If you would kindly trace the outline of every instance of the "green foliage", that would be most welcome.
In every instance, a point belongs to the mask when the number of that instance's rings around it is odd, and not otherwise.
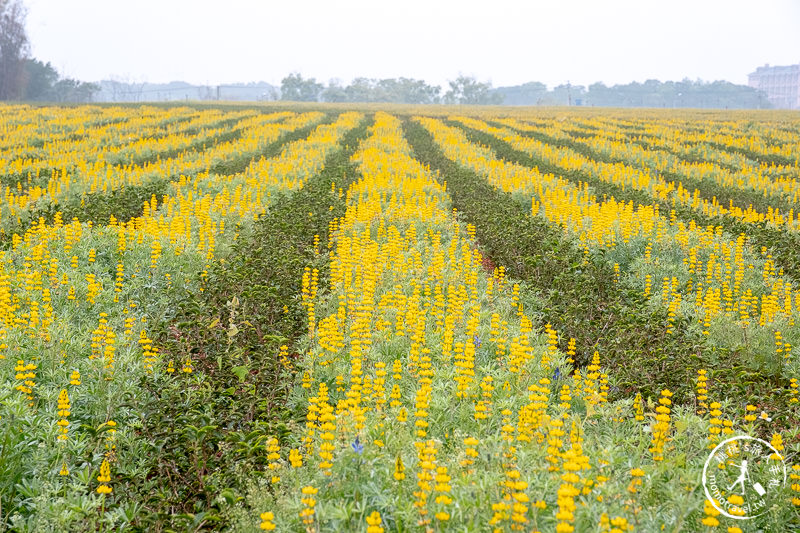
[[[497,87],[493,92],[503,96],[505,105],[576,105],[614,107],[690,108],[763,109],[772,107],[764,93],[753,88],[724,81],[709,82],[685,80],[677,82],[669,81],[663,82],[652,79],[642,83],[636,82],[606,86],[601,82],[593,83],[587,87],[562,84],[548,91],[547,87],[539,82],[530,82],[516,86]]]
[[[28,101],[54,102],[86,103],[92,101],[94,95],[101,89],[97,84],[81,81],[70,78],[62,78],[58,72],[49,62],[45,63],[36,59],[25,59],[24,68],[26,81],[21,99]]]
[[[540,82],[528,82],[518,86],[498,87],[492,91],[503,96],[502,104],[510,106],[517,105],[541,105],[547,101],[548,91],[547,86]]]
[[[676,82],[650,79],[642,83],[636,82],[607,86],[600,82],[593,83],[587,87],[564,84],[555,87],[549,92],[544,84],[537,82],[530,82],[517,86],[499,87],[493,91],[503,96],[505,105],[576,105],[614,107],[689,108],[700,108],[763,109],[772,107],[764,93],[745,85],[739,85],[724,81],[704,82],[700,80],[694,81],[686,79]]]
[[[0,529],[10,528],[16,531],[60,531],[128,528],[137,514],[137,502],[128,500],[124,489],[113,511],[100,511],[105,501],[116,501],[117,493],[106,500],[95,492],[99,465],[112,440],[117,445],[114,479],[137,478],[143,451],[134,431],[139,406],[146,403],[150,391],[146,385],[163,381],[159,374],[143,376],[141,352],[134,339],[118,344],[112,370],[105,368],[103,358],[92,358],[91,340],[85,333],[98,325],[98,311],[111,309],[115,294],[123,301],[136,301],[142,316],[169,320],[175,313],[173,305],[189,288],[184,276],[199,268],[197,257],[166,255],[157,269],[142,274],[141,268],[150,258],[149,242],[132,248],[121,258],[115,255],[116,228],[92,228],[84,240],[69,250],[54,246],[50,249],[53,258],[66,265],[74,255],[80,268],[65,270],[66,284],[52,291],[53,303],[62,318],[50,328],[54,340],[26,339],[27,335],[15,333],[5,341],[10,345],[28,347],[18,357],[36,364],[33,406],[13,386],[16,357],[0,360],[3,375],[11,377],[0,384]],[[90,273],[101,279],[114,273],[118,261],[122,262],[125,272],[131,273],[121,292],[105,291],[99,295],[95,304],[86,304],[85,276]],[[61,389],[68,389],[72,407],[69,439],[63,443],[56,439],[55,428],[57,398]],[[25,261],[25,248],[6,252],[6,258],[20,265]],[[111,326],[120,331],[126,315],[112,311],[108,319]],[[72,384],[66,379],[72,371],[79,371],[83,383]],[[63,464],[68,464],[72,474],[63,478],[58,474]],[[76,301],[67,300],[67,289],[76,286]],[[174,274],[174,284],[164,276],[164,271]],[[115,433],[107,422],[112,419],[118,424]]]
[[[359,77],[354,79],[348,86],[343,87],[333,80],[322,94],[322,100],[328,102],[385,102],[415,104],[431,104],[438,103],[441,90],[439,86],[430,86],[422,80],[408,79],[410,78],[371,79]]]
[[[450,88],[444,96],[444,103],[467,105],[498,105],[503,103],[503,95],[492,91],[490,83],[479,82],[473,77],[461,75],[454,80],[449,81]]]
[[[43,101],[52,100],[51,92],[59,77],[57,70],[49,62],[45,63],[35,59],[29,59],[25,61],[26,74],[28,79],[24,100],[36,100]]]
[[[5,340],[20,357],[38,363],[34,405],[13,388],[15,357],[0,361],[7,378],[0,390],[0,527],[20,531],[142,531],[257,530],[259,511],[276,510],[280,530],[301,530],[299,487],[313,481],[320,487],[318,523],[320,530],[363,531],[369,511],[379,510],[387,531],[416,529],[419,515],[409,494],[418,480],[411,469],[403,486],[391,481],[393,454],[404,449],[406,465],[416,464],[413,429],[379,410],[369,412],[360,452],[346,439],[338,443],[332,481],[320,484],[315,462],[307,461],[306,469],[285,470],[292,490],[267,482],[267,440],[274,435],[285,448],[297,445],[311,391],[300,388],[297,372],[313,367],[306,314],[299,295],[303,269],[316,268],[319,274],[319,316],[332,314],[339,300],[329,292],[329,222],[345,214],[347,188],[360,174],[350,158],[368,128],[363,124],[350,132],[327,158],[324,170],[295,192],[270,192],[270,204],[257,221],[237,224],[229,213],[213,221],[230,223],[217,244],[217,262],[210,265],[190,250],[165,254],[150,268],[152,244],[146,234],[119,255],[116,228],[104,227],[112,215],[120,221],[140,215],[143,203],[168,193],[172,176],[153,176],[151,181],[106,193],[71,193],[56,204],[40,200],[12,229],[22,231],[41,218],[52,222],[57,207],[63,218],[95,222],[82,228],[85,238],[69,250],[57,239],[49,241],[49,256],[62,266],[78,262],[50,285],[57,321],[50,340],[18,327]],[[796,357],[785,363],[747,350],[774,342],[769,329],[742,330],[723,317],[712,322],[709,337],[701,337],[692,319],[678,319],[674,334],[666,335],[667,312],[656,296],[647,301],[631,279],[615,280],[614,263],[638,273],[673,269],[682,257],[667,245],[659,249],[659,266],[641,261],[642,241],[587,255],[566,229],[529,215],[529,197],[501,192],[477,175],[447,160],[417,122],[406,122],[405,131],[419,160],[431,166],[444,183],[438,206],[458,208],[460,220],[474,224],[487,271],[501,263],[511,277],[521,280],[520,302],[537,327],[550,322],[559,333],[562,352],[569,337],[578,339],[578,363],[584,365],[596,349],[611,380],[612,402],[593,407],[576,396],[569,408],[592,462],[592,472],[606,477],[605,502],[588,493],[576,513],[576,532],[598,529],[594,518],[605,512],[635,517],[637,529],[696,530],[702,515],[703,493],[697,478],[705,460],[709,417],[695,415],[692,391],[696,368],[709,369],[713,399],[722,399],[724,414],[743,432],[768,438],[775,429],[786,428],[787,464],[798,450],[797,408],[786,404],[789,376],[797,376]],[[428,410],[442,463],[457,473],[460,439],[474,428],[482,431],[477,473],[453,475],[453,524],[478,531],[488,522],[491,505],[500,499],[502,443],[499,417],[479,426],[470,401],[454,401],[455,369],[435,357],[438,385]],[[780,266],[793,276],[800,272],[800,241],[791,233],[726,217],[710,218],[676,206],[678,219],[749,234],[752,243],[767,246]],[[631,392],[654,396],[665,386],[676,392],[670,454],[660,463],[647,460],[652,426],[632,420]],[[542,450],[519,441],[519,461],[531,497],[547,500],[548,512],[531,511],[535,529],[553,528],[558,474],[547,473]],[[521,413],[529,392],[523,382],[506,385],[486,323],[476,332],[476,370],[496,378],[496,408]],[[645,192],[620,189],[580,173],[563,174],[493,138],[470,130],[471,139],[490,145],[499,157],[589,183],[597,192],[635,203],[654,203]],[[112,372],[93,352],[89,333],[107,309],[113,330],[121,332],[128,317],[136,319],[135,333],[120,335]],[[16,284],[28,282],[26,263],[37,262],[31,239],[15,245],[3,241],[3,266]],[[232,174],[243,170],[254,156],[276,156],[285,143],[308,135],[312,126],[288,134],[262,150],[211,163],[212,172]],[[372,345],[368,364],[408,358],[411,342],[388,331]],[[73,405],[68,443],[55,440],[56,400],[60,388],[68,388]],[[797,523],[797,513],[786,508],[749,522],[754,530],[788,530]],[[560,374],[547,367],[523,374],[529,383],[552,376],[554,393],[567,379],[567,365],[560,351],[554,360]],[[161,354],[152,374],[145,374],[137,333],[152,335]],[[350,369],[347,355],[331,365],[316,367],[313,380],[331,386]],[[96,494],[99,463],[113,455],[111,496]],[[501,318],[511,324],[517,316],[506,286],[493,297]],[[739,424],[743,401],[757,405],[776,420]],[[738,198],[725,189],[698,182],[702,194],[755,203],[766,201],[752,194]],[[628,497],[627,486],[632,466],[647,467],[639,496]],[[87,304],[87,274],[95,275],[106,285],[97,303]],[[420,236],[458,227],[448,218],[416,227]],[[123,263],[125,277],[119,305],[111,304],[117,262]],[[201,193],[239,185],[240,176],[194,186]],[[169,155],[152,153],[119,155],[118,165]],[[47,184],[49,170],[25,179],[20,188]],[[604,157],[579,143],[553,140],[599,160]],[[85,383],[71,386],[65,378],[73,368],[80,371]],[[403,398],[411,398],[418,384],[402,380]],[[531,335],[536,354],[546,350],[543,335]],[[235,139],[241,132],[232,129],[209,142]],[[43,148],[45,135],[29,141],[31,148]],[[290,346],[286,365],[278,356],[282,345]],[[2,182],[15,188],[18,176],[5,175]],[[67,302],[67,289],[76,288],[77,302]],[[58,476],[62,461],[70,466],[69,476]],[[197,141],[189,149],[202,152],[206,141]],[[783,318],[777,325],[786,334],[791,326]],[[396,90],[381,80],[374,90]],[[378,280],[394,290],[395,279]],[[675,206],[660,202],[663,214]],[[476,287],[485,295],[485,278]],[[467,507],[481,509],[470,517]]]
[[[302,102],[314,102],[318,101],[324,87],[321,83],[316,82],[314,78],[305,79],[298,73],[292,73],[281,80],[281,99],[284,100]]]

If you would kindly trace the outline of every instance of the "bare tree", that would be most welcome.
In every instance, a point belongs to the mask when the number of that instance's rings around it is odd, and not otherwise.
[[[29,51],[29,44],[24,24],[26,11],[20,0],[0,0],[0,100],[20,99],[26,86],[25,71],[25,64]]]

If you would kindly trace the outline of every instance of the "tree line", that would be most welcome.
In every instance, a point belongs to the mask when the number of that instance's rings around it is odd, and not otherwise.
[[[362,77],[356,78],[347,86],[343,86],[339,81],[333,80],[326,86],[313,78],[304,78],[297,72],[283,78],[280,89],[281,100],[324,102],[372,102],[422,104],[471,104],[475,105],[498,104],[502,103],[502,96],[493,92],[491,84],[478,81],[474,78],[462,75],[449,82],[449,89],[444,93],[439,85],[431,85],[422,80],[406,78],[374,79]]]
[[[631,107],[749,108],[771,108],[764,93],[753,88],[724,81],[709,82],[685,80],[678,82],[652,80],[607,86],[602,83],[596,83],[588,86],[564,84],[549,89],[542,82],[529,82],[521,85],[495,88],[489,83],[477,81],[474,77],[460,76],[448,82],[449,88],[445,93],[440,86],[430,85],[422,80],[403,78],[380,79],[356,78],[347,87],[334,80],[327,87],[313,78],[304,78],[296,72],[282,79],[279,98],[290,101],[337,102],[375,102],[427,104],[517,105],[521,106],[544,105]]]
[[[90,102],[95,92],[99,90],[99,86],[66,77],[62,77],[52,65],[30,57],[30,46],[24,24],[26,12],[20,0],[0,0],[0,101],[18,100],[29,101],[78,102]]]
[[[598,82],[588,86],[563,84],[548,90],[547,86],[539,82],[531,82],[517,86],[496,88],[494,92],[502,95],[504,105],[577,105],[588,106],[673,108],[677,107],[696,108],[772,108],[765,93],[745,85],[739,85],[724,81],[705,82],[701,80],[684,80],[678,82],[668,81],[648,80],[643,83],[635,82],[610,86]]]

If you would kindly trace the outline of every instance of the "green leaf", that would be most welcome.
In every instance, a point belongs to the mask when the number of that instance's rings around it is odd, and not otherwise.
[[[232,372],[236,375],[240,382],[244,382],[245,379],[249,372],[249,367],[241,365],[232,368]]]

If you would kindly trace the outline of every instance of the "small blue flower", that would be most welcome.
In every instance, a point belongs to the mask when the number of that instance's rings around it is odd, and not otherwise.
[[[356,436],[355,440],[354,441],[351,445],[351,446],[356,453],[360,454],[363,452],[364,446],[360,443],[359,436]]]
[[[473,340],[474,345],[476,348],[481,346],[481,341],[477,335],[474,335]]]
[[[560,367],[556,367],[554,371],[553,378],[552,380],[555,381],[559,380],[561,376]]]

